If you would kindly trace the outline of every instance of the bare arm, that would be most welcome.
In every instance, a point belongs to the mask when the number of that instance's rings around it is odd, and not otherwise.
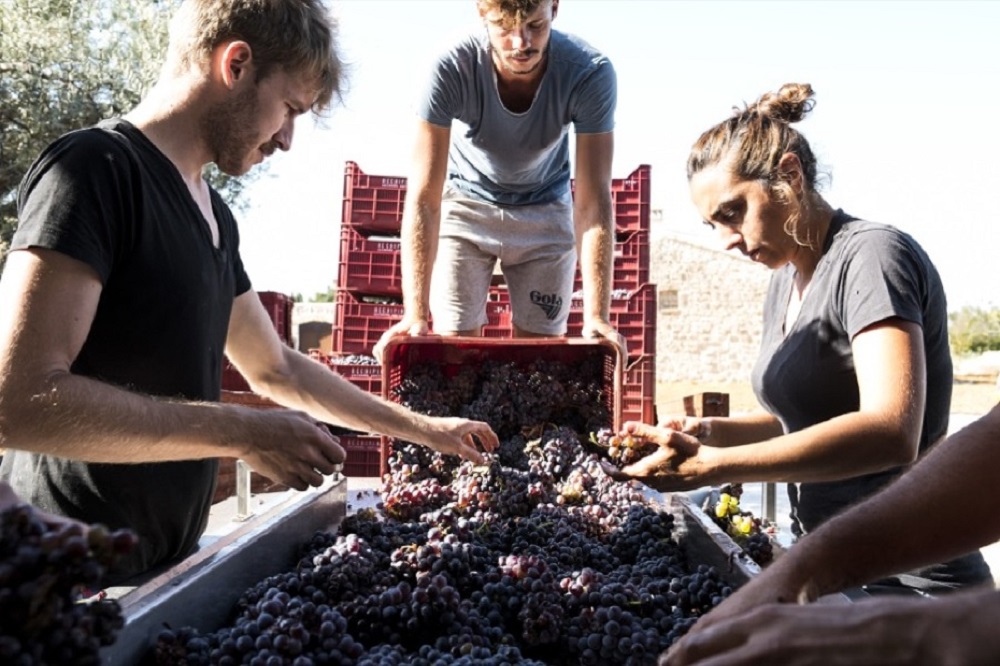
[[[157,399],[70,372],[90,330],[103,287],[91,267],[52,250],[24,250],[10,253],[0,286],[0,310],[6,314],[0,322],[0,447],[36,452],[91,462],[126,463],[154,462],[226,456],[245,458],[264,474],[297,488],[318,484],[344,458],[341,449],[316,420],[295,412],[267,414],[239,406]]]
[[[663,430],[687,434],[697,438],[702,444],[717,447],[726,447],[754,443],[783,435],[783,429],[778,419],[763,410],[751,413],[728,417],[689,417],[677,416],[661,420],[656,430],[647,430],[650,437],[664,436]],[[634,428],[629,421],[622,425],[626,431]]]
[[[1000,539],[1000,512],[973,508],[991,506],[1000,480],[1000,466],[997,462],[996,448],[1000,442],[1000,404],[984,416],[936,445],[919,463],[888,487],[861,505],[831,520],[816,536],[801,540],[790,553],[798,550],[802,544],[809,544],[797,557],[803,570],[808,570],[808,585],[821,594],[862,584],[894,572],[949,560]]]
[[[485,423],[456,418],[433,418],[422,415],[362,390],[316,361],[284,344],[277,335],[256,293],[251,290],[237,298],[234,304],[227,343],[227,355],[248,381],[254,391],[284,406],[300,410],[324,422],[340,425],[351,429],[388,435],[423,444],[438,451],[480,461],[481,457],[474,437],[489,451],[498,445],[497,437]]]
[[[875,598],[852,604],[813,604],[806,606],[783,604],[764,605],[701,631],[701,622],[660,660],[660,666],[678,666],[696,664],[780,664],[795,666],[821,663],[831,665],[879,664],[883,666],[899,666],[955,664],[990,664],[1000,662],[1000,640],[995,629],[1000,617],[1000,592],[990,589],[957,593],[931,601],[911,598]]]
[[[584,337],[603,337],[618,343],[624,349],[624,340],[610,325],[610,306],[614,259],[615,229],[611,197],[611,174],[614,144],[613,132],[595,134],[578,134],[576,140],[574,211],[574,223],[578,257],[583,285],[583,306],[584,324],[582,333]]]
[[[749,610],[763,604],[809,600],[875,580],[888,574],[954,558],[1000,539],[1000,512],[975,510],[975,507],[991,506],[1000,477],[1000,468],[995,451],[1000,439],[1000,404],[987,414],[935,446],[919,463],[882,491],[828,521],[808,535],[716,609],[699,621],[677,650],[685,654],[688,646],[703,640],[693,638],[718,625],[725,632],[734,618],[747,616]],[[997,608],[997,596],[984,596],[977,602]],[[943,598],[928,605],[937,608]]]
[[[727,482],[813,482],[837,480],[888,469],[913,462],[917,457],[926,393],[926,379],[920,326],[909,322],[888,320],[872,326],[857,335],[852,345],[860,393],[860,409],[796,432],[753,443],[727,447],[707,446],[695,437],[639,425],[629,426],[634,434],[653,439],[661,444],[660,450],[624,470],[624,474],[637,478],[660,490],[671,491]]]
[[[450,129],[419,120],[412,163],[407,182],[407,189],[401,226],[401,272],[404,308],[403,319],[391,327],[383,334],[373,350],[374,356],[381,361],[385,346],[392,338],[403,335],[422,335],[428,332],[430,282],[437,251],[440,224],[442,194],[447,168],[447,158],[450,141]]]

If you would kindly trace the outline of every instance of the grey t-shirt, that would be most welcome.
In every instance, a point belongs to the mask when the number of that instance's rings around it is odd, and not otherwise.
[[[948,338],[946,297],[938,272],[922,248],[910,236],[893,227],[855,219],[838,210],[833,219],[822,255],[799,313],[787,336],[782,333],[795,270],[791,264],[774,272],[764,307],[764,324],[761,351],[752,374],[752,384],[759,403],[780,420],[786,432],[795,432],[859,408],[859,392],[851,346],[854,336],[873,323],[896,317],[921,325],[927,369],[927,396],[920,445],[921,452],[947,433],[953,374]],[[806,533],[840,510],[874,492],[902,471],[898,469],[834,482],[789,484],[795,529]]]
[[[417,113],[421,118],[435,125],[453,128],[449,157],[449,183],[472,198],[502,205],[548,203],[566,195],[570,187],[568,130],[571,124],[577,134],[604,133],[613,131],[617,92],[616,74],[609,60],[580,38],[552,30],[549,46],[547,69],[531,107],[525,113],[514,113],[505,108],[499,97],[488,38],[485,32],[465,38],[438,59],[418,103]]]

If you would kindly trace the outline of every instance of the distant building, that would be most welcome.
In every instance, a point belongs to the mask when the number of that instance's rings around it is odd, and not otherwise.
[[[656,378],[658,382],[748,382],[759,350],[764,299],[771,271],[739,255],[711,248],[687,235],[659,232],[650,243],[650,279],[657,284],[658,300]]]

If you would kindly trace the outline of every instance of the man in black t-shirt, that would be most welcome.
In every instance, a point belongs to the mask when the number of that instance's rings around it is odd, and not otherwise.
[[[18,495],[45,511],[138,533],[140,544],[106,582],[116,583],[192,552],[205,528],[220,457],[241,457],[266,476],[297,489],[320,485],[345,454],[323,423],[390,435],[479,461],[477,443],[492,450],[497,437],[484,422],[422,416],[365,392],[280,341],[239,258],[239,231],[230,210],[201,176],[205,164],[214,163],[226,174],[241,175],[278,149],[289,150],[297,116],[328,107],[339,91],[341,71],[335,25],[319,0],[264,1],[185,0],[173,21],[167,60],[154,89],[130,114],[64,135],[47,148],[25,176],[18,194],[19,223],[0,285],[0,447],[6,449],[0,473]],[[259,410],[219,403],[223,357],[227,356],[258,392],[291,410]]]

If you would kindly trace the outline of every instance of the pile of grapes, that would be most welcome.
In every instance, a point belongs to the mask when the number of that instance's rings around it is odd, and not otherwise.
[[[124,622],[118,602],[107,598],[85,599],[91,589],[98,589],[107,569],[119,556],[131,550],[136,542],[135,534],[127,531],[111,532],[99,525],[89,527],[76,523],[48,524],[29,505],[18,505],[0,512],[0,663],[15,665],[48,664],[100,664],[99,649],[114,642]]]
[[[719,495],[713,506],[705,506],[704,510],[720,528],[724,530],[743,550],[749,558],[761,566],[769,564],[773,559],[772,535],[775,526],[768,524],[748,511],[741,509],[740,500],[743,491],[742,484],[725,484],[719,488]]]
[[[471,664],[649,665],[699,618],[732,592],[714,568],[688,561],[674,536],[674,515],[651,504],[638,487],[613,481],[601,470],[601,458],[589,448],[590,435],[610,425],[598,365],[539,361],[525,367],[491,361],[452,372],[431,364],[413,367],[394,392],[397,400],[423,413],[460,415],[488,421],[501,438],[501,446],[481,465],[444,456],[408,442],[394,441],[378,509],[361,510],[344,519],[336,534],[315,534],[294,569],[268,578],[242,593],[231,625],[205,635],[190,628],[164,629],[149,660],[157,664],[210,664],[382,666]]]
[[[628,435],[620,435],[609,428],[603,428],[591,435],[590,442],[600,448],[603,454],[618,470],[628,466],[655,452],[658,448],[658,444]]]

